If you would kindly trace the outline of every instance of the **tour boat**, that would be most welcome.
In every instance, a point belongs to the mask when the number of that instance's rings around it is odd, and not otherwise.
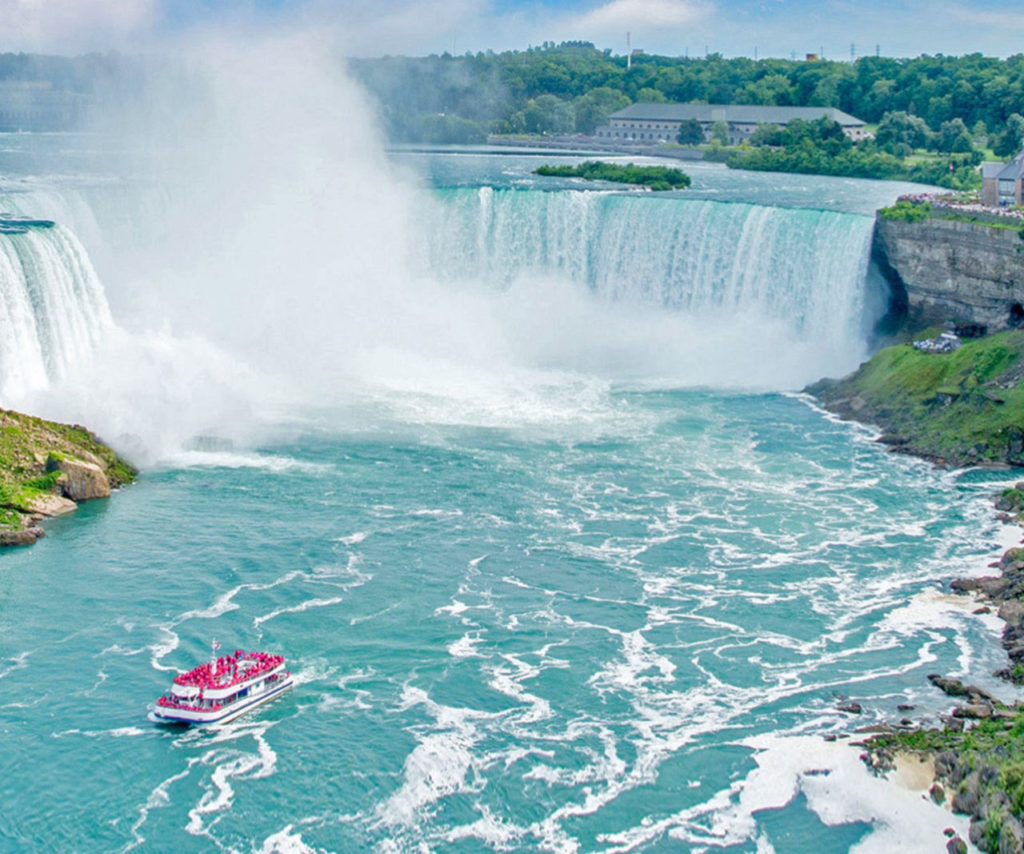
[[[236,650],[232,655],[216,657],[217,643],[211,660],[175,677],[169,693],[159,698],[155,705],[150,706],[150,719],[158,723],[189,724],[207,724],[224,723],[274,698],[293,686],[293,679],[285,664],[283,656],[265,652]]]

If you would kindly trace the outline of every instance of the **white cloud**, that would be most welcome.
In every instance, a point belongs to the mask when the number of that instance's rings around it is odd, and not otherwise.
[[[998,27],[1004,30],[1015,30],[1024,31],[1024,14],[1019,11],[995,10],[986,10],[959,5],[953,5],[946,7],[947,14],[979,27]]]
[[[366,2],[362,0],[351,0],[343,5],[326,3],[313,6],[308,17],[313,20],[334,22],[351,52],[360,55],[381,55],[387,53],[427,53],[479,47],[478,29],[483,22],[493,19],[494,13],[488,0],[449,0],[445,2],[426,4],[417,0],[398,2]]]
[[[687,0],[612,0],[576,18],[574,25],[585,31],[599,33],[617,32],[629,29],[641,29],[652,31],[667,27],[678,27],[691,25],[704,17],[705,12],[703,7]]]
[[[156,19],[159,9],[159,0],[0,0],[0,18],[2,22],[3,50],[66,50],[109,45],[148,27]]]

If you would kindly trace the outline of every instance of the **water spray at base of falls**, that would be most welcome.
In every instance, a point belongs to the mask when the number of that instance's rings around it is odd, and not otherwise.
[[[66,221],[52,188],[33,196],[59,222],[81,221],[94,246],[121,333],[115,335],[106,299],[84,251],[66,227],[0,238],[0,311],[13,332],[2,344],[0,388],[7,406],[23,402],[57,415],[85,420],[112,436],[128,433],[164,450],[198,432],[232,432],[257,413],[308,407],[379,411],[399,420],[504,424],[571,421],[571,412],[594,409],[611,388],[633,386],[793,389],[822,375],[850,370],[864,353],[869,318],[864,291],[872,220],[859,215],[628,193],[470,189],[433,191],[413,188],[386,158],[364,95],[338,71],[335,59],[288,40],[245,46],[203,45],[189,74],[152,85],[161,112],[131,126],[133,172],[116,194],[66,188]]]

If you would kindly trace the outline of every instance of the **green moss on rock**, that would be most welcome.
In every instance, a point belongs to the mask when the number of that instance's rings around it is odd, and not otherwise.
[[[61,494],[62,473],[57,468],[60,462],[69,460],[92,464],[100,467],[113,489],[132,482],[138,473],[131,465],[84,427],[49,421],[9,410],[0,410],[0,530],[23,531],[41,497]]]
[[[874,356],[853,374],[839,381],[824,381],[808,388],[830,409],[843,416],[880,425],[886,434],[885,439],[906,452],[958,466],[994,460],[1024,465],[1024,358],[1024,331],[1016,330],[969,341],[952,353],[923,352],[905,344],[885,348]]]
[[[1019,851],[1024,839],[1021,826],[1024,821],[1024,709],[1001,707],[993,717],[978,721],[968,729],[953,727],[887,733],[873,738],[867,744],[871,763],[878,770],[888,770],[899,752],[934,757],[937,778],[953,794],[952,806],[955,811],[971,815],[971,839],[984,851]]]

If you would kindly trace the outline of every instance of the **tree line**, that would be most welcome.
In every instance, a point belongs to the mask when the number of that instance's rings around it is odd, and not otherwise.
[[[943,124],[938,132],[932,132],[922,120],[905,113],[889,113],[879,126],[876,138],[854,142],[847,137],[838,123],[826,117],[811,121],[793,120],[784,127],[768,125],[757,128],[746,145],[726,149],[714,142],[704,156],[722,160],[733,168],[911,181],[962,190],[974,189],[981,185],[977,167],[984,157],[960,119],[955,119]],[[936,153],[920,157],[922,148]],[[911,138],[906,135],[910,128],[915,135]],[[1022,142],[1019,136],[1016,151]]]
[[[579,42],[556,45],[551,43],[521,51],[489,52],[349,60],[351,70],[379,100],[385,124],[393,140],[469,142],[481,139],[489,133],[590,133],[613,112],[635,102],[688,102],[835,107],[874,125],[895,112],[921,120],[931,134],[941,134],[943,145],[964,147],[966,138],[985,139],[1003,157],[1020,140],[1010,119],[1024,114],[1024,53],[1001,59],[975,54],[958,57],[938,55],[913,58],[861,57],[854,62],[727,58],[717,54],[696,58],[635,54],[628,69],[626,58]]]

